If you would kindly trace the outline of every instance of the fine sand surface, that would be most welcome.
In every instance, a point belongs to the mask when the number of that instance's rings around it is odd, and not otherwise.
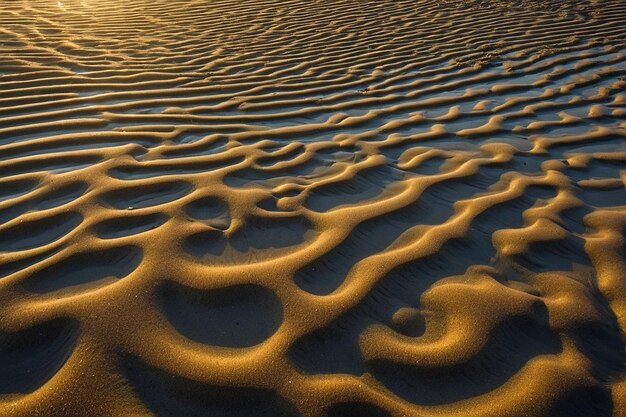
[[[626,2],[622,0],[415,0],[411,1],[307,0],[0,0],[0,417],[200,416],[237,417],[593,417],[626,416]]]

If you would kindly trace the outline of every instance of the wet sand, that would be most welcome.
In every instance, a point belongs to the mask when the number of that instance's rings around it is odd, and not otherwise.
[[[7,0],[0,3],[0,416],[92,416],[519,417],[626,417],[626,144],[626,3],[620,0],[552,1],[425,0],[411,1]]]

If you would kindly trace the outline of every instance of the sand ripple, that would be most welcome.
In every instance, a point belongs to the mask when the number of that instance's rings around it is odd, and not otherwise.
[[[626,3],[620,0],[541,1],[455,0],[382,1],[18,0],[0,4],[0,415],[5,416],[508,416],[626,416],[625,332],[626,326]]]

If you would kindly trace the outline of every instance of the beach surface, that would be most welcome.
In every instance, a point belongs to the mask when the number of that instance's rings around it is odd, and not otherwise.
[[[626,407],[626,4],[623,0],[506,1],[206,0],[5,0],[0,3],[0,417],[181,417],[625,417]]]

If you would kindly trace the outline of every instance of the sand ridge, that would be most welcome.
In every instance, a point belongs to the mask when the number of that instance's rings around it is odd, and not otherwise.
[[[624,331],[626,327],[625,229],[626,4],[618,0],[548,1],[275,1],[20,0],[0,4],[0,371],[0,416],[514,416],[625,416],[626,402]]]

